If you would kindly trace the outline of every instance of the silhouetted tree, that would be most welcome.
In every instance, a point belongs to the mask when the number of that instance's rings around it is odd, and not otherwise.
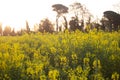
[[[29,33],[30,32],[30,28],[27,20],[26,23],[26,32]]]
[[[2,24],[0,22],[0,35],[2,36],[3,31],[2,30]]]
[[[39,31],[42,32],[50,32],[50,33],[54,32],[54,30],[52,22],[48,19],[47,18],[42,20],[41,21],[39,25]]]
[[[3,35],[6,36],[10,35],[11,31],[11,27],[9,26],[7,26],[4,28]]]
[[[65,16],[62,14],[68,13],[68,7],[65,6],[61,4],[54,4],[53,6],[52,4],[53,10],[54,11],[58,12],[57,13],[56,20],[56,29],[58,32],[58,25],[59,27],[58,23],[58,19],[62,16],[65,22],[64,26],[66,30],[68,28],[67,25],[67,20]]]
[[[96,29],[97,31],[102,30],[103,30],[101,25],[100,24],[96,22],[92,22],[91,24],[90,22],[90,30]]]
[[[81,3],[76,2],[70,5],[70,11],[74,13],[75,17],[78,18],[81,14],[82,8],[83,8]]]
[[[16,35],[20,36],[24,34],[26,31],[27,30],[22,29],[18,31],[17,30]]]
[[[101,30],[105,31],[109,31],[110,29],[110,24],[107,18],[103,17],[100,21],[102,25],[101,26]]]
[[[10,34],[12,36],[16,36],[16,34],[14,28],[13,29]]]
[[[74,30],[79,29],[78,19],[74,17],[73,16],[69,22],[71,32],[72,31],[76,31]]]
[[[117,31],[119,27],[120,23],[120,14],[117,13],[113,11],[106,11],[102,14],[104,14],[104,17],[108,19],[110,31],[114,30]]]
[[[90,12],[89,11],[85,6],[85,5],[80,4],[82,3],[76,2],[70,5],[70,12],[73,12],[77,21],[78,25],[80,23],[82,24],[80,25],[84,27],[85,18],[89,19],[91,16]],[[82,21],[80,21],[80,20],[81,20]]]

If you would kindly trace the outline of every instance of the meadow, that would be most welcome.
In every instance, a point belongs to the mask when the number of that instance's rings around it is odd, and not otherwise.
[[[91,31],[88,33],[84,33],[77,30],[74,32],[70,32],[68,31],[50,34],[51,33],[37,33],[33,34],[33,33],[29,34],[25,34],[21,36],[0,36],[0,80],[119,80],[120,78],[120,31],[116,32],[105,32],[101,31],[97,32],[96,30]]]

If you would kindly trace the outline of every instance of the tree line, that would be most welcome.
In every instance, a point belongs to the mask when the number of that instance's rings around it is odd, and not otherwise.
[[[62,4],[54,4],[51,6],[56,13],[57,13],[56,18],[56,23],[54,24],[53,25],[52,21],[47,18],[46,18],[42,20],[41,20],[39,24],[34,25],[34,32],[31,29],[30,31],[30,27],[28,21],[26,21],[26,29],[21,29],[20,31],[14,32],[16,31],[9,26],[6,26],[3,31],[2,26],[1,24],[0,27],[0,35],[7,36],[12,35],[10,36],[21,35],[24,33],[29,33],[33,32],[33,33],[38,32],[47,32],[52,33],[56,31],[56,32],[61,31],[63,31],[67,29],[71,31],[80,30],[84,32],[88,32],[93,29],[96,28],[97,30],[110,31],[110,32],[113,31],[118,31],[120,28],[120,14],[117,13],[113,11],[107,11],[103,12],[103,17],[100,21],[100,23],[96,22],[92,22],[91,19],[93,17],[89,10],[86,7],[86,6],[78,2],[76,2],[72,4],[68,7]],[[68,21],[66,16],[67,14],[68,13],[74,14],[73,15],[69,21]],[[59,21],[60,18],[64,19],[62,21],[62,22]],[[61,22],[63,24],[60,24]]]

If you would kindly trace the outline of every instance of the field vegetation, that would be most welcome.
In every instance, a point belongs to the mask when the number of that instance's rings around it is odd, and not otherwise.
[[[74,32],[70,32],[66,30],[65,32],[53,33],[40,33],[40,32],[33,34],[35,33],[26,34],[19,36],[1,36],[0,39],[0,80],[119,80],[120,72],[120,31],[116,32],[117,31],[109,32],[105,32],[101,31],[97,32],[96,30],[91,31],[88,33],[84,33],[78,30]]]

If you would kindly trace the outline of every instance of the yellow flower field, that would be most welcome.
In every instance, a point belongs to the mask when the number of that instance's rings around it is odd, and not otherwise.
[[[75,32],[71,32],[65,31],[67,32],[52,33],[54,34],[47,33],[25,34],[21,36],[1,36],[0,39],[0,80],[119,80],[120,78],[120,32],[108,32],[98,31],[100,32],[95,31],[95,30],[88,33],[84,33],[77,30]]]

